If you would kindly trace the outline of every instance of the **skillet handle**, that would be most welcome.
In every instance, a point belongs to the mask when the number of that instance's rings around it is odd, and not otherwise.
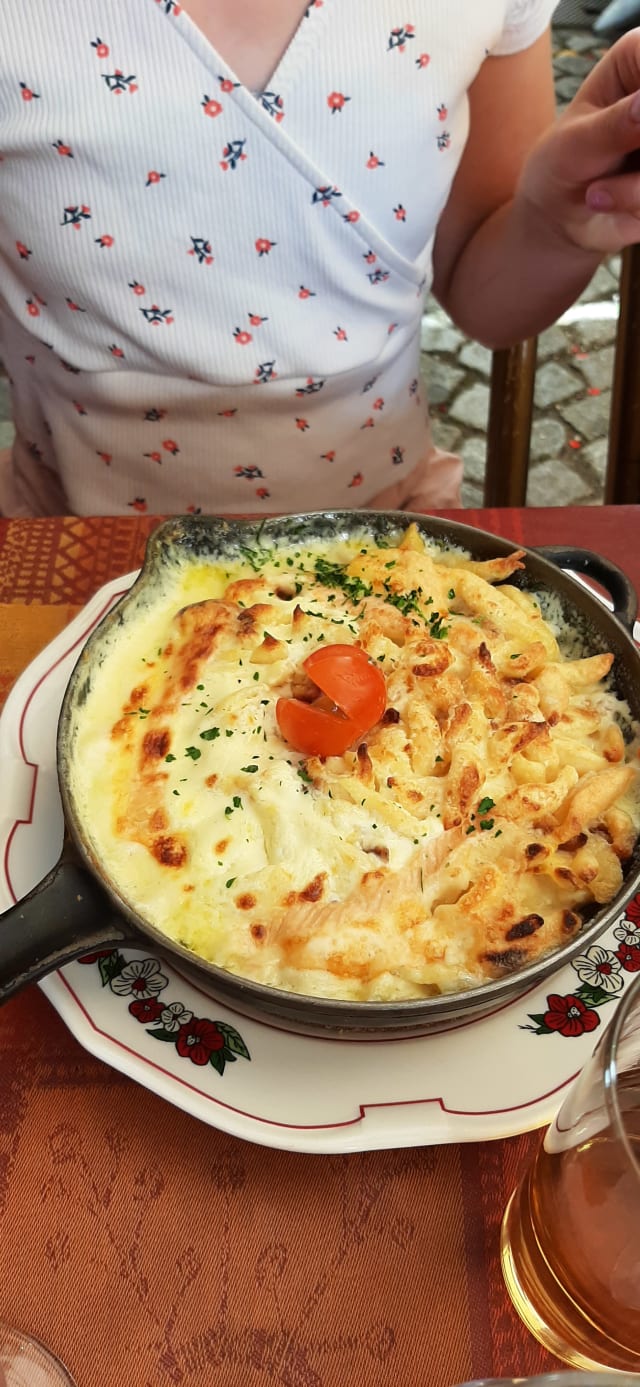
[[[612,600],[614,614],[633,637],[633,629],[638,610],[638,599],[632,583],[625,573],[612,561],[596,553],[579,547],[567,546],[536,546],[535,552],[562,568],[568,569],[593,579],[603,587]]]
[[[66,849],[53,870],[21,900],[0,915],[0,1003],[45,975],[85,953],[135,938],[135,932],[117,913],[106,895],[86,868]]]

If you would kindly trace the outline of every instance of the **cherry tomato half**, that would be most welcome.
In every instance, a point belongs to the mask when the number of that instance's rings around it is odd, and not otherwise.
[[[318,647],[302,664],[310,678],[336,707],[331,709],[289,698],[279,699],[276,705],[276,717],[281,734],[290,745],[307,755],[341,755],[379,721],[386,708],[386,684],[380,668],[372,662],[364,650],[356,646],[338,644]]]

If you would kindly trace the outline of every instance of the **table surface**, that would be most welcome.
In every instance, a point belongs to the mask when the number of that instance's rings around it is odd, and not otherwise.
[[[254,1146],[201,1124],[84,1052],[38,989],[30,988],[0,1010],[0,1317],[45,1339],[84,1387],[345,1387],[381,1387],[393,1378],[402,1387],[448,1387],[473,1377],[529,1374],[558,1367],[519,1323],[502,1285],[498,1251],[500,1220],[506,1199],[539,1139],[535,1132],[512,1140],[336,1155],[301,1155]],[[136,516],[0,521],[0,702],[22,670],[102,583],[139,565],[154,518]],[[568,509],[465,511],[451,516],[527,545],[572,543],[595,550],[617,562],[640,589],[639,506]]]

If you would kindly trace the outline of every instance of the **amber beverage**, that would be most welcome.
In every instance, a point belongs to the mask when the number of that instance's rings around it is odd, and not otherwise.
[[[584,1069],[545,1136],[534,1161],[511,1198],[503,1221],[501,1255],[505,1283],[515,1306],[528,1328],[553,1354],[579,1368],[601,1368],[618,1373],[640,1373],[640,977],[620,1003],[590,1062]]]

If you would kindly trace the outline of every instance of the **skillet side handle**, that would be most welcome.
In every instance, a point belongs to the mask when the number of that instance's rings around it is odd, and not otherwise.
[[[51,872],[21,900],[0,915],[0,1003],[50,972],[82,955],[135,937],[135,932],[114,909],[108,898],[85,868],[79,863],[63,855]]]
[[[535,552],[562,568],[568,569],[593,579],[605,589],[613,602],[613,613],[633,637],[633,629],[638,610],[638,599],[632,583],[625,573],[612,561],[591,551],[571,546],[536,546]]]

